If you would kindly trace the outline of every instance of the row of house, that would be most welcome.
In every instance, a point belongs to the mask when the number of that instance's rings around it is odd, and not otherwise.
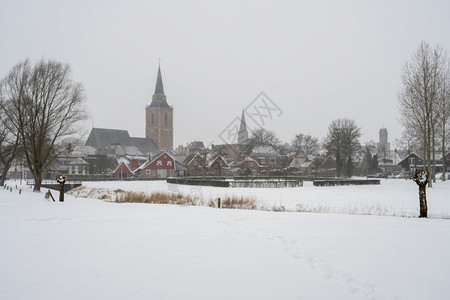
[[[115,145],[106,148],[102,151],[89,146],[78,146],[68,150],[67,155],[59,157],[53,172],[66,174],[74,176],[89,176],[101,174],[123,179],[132,177],[151,178],[160,178],[184,176],[245,176],[268,175],[283,175],[287,171],[291,174],[330,176],[336,176],[336,164],[333,156],[322,156],[308,157],[300,150],[292,150],[283,155],[270,146],[255,147],[247,154],[235,155],[232,160],[222,146],[214,146],[210,149],[206,149],[201,142],[192,142],[193,147],[187,146],[188,151],[179,153],[172,151],[165,151],[151,152],[144,154],[136,147]],[[391,159],[380,159],[379,164],[380,172],[386,173],[397,172],[409,172],[414,169],[423,169],[423,161],[419,155],[412,153],[401,159],[396,152]],[[436,172],[450,171],[450,152],[443,158],[435,162]],[[356,159],[355,166],[355,175],[368,175],[360,159]]]
[[[81,177],[105,176],[123,179],[128,178],[160,178],[186,176],[218,176],[223,177],[236,176],[279,175],[289,174],[304,175],[336,176],[336,164],[333,156],[307,156],[300,150],[291,150],[283,154],[268,146],[254,147],[248,154],[233,152],[235,157],[228,155],[226,149],[220,145],[206,149],[201,142],[197,141],[186,147],[188,151],[179,153],[172,151],[159,151],[143,153],[136,147],[115,144],[101,149],[90,146],[68,146],[66,152],[58,158],[54,165],[44,174],[45,178],[54,178],[55,174],[65,174],[72,178]],[[407,173],[415,169],[423,169],[423,158],[414,152],[401,159],[397,153],[393,153],[390,159],[379,159],[380,172],[385,173],[403,172]],[[436,159],[435,163],[436,173],[445,171],[450,173],[450,151],[442,158]],[[23,167],[11,168],[10,178],[25,178],[31,175],[24,175]],[[355,175],[368,175],[360,159],[356,159],[355,166]]]

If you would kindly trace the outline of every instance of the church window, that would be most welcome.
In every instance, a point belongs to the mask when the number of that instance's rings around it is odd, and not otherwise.
[[[168,124],[168,116],[166,112],[165,114],[165,126],[169,125]]]
[[[151,117],[151,124],[154,125],[154,115],[152,112]]]

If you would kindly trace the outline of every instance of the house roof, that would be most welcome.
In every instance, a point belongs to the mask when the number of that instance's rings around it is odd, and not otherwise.
[[[121,167],[122,169],[120,170],[121,172],[122,174],[124,170],[123,169],[124,167],[126,172],[127,169],[130,172],[128,173],[133,173],[133,172],[128,165],[123,159],[122,162],[121,160],[117,167],[112,173],[116,173]]]
[[[252,149],[251,156],[270,156],[268,157],[276,156],[280,156],[280,155],[273,147],[269,146],[257,146],[259,147],[255,147]]]
[[[207,156],[207,162],[209,167],[211,167],[216,161],[220,159],[221,160],[225,163],[225,166],[223,167],[229,167],[229,165],[224,158],[220,155],[214,154],[212,154]]]
[[[414,152],[412,152],[410,153],[398,162],[397,165],[402,164],[402,162],[411,157],[411,155],[413,155],[421,159],[422,159],[422,157],[418,155]]]
[[[99,151],[93,147],[91,146],[79,145],[75,145],[73,149],[70,153],[70,156],[77,157],[79,157],[91,155],[95,155],[99,154]]]
[[[127,130],[110,129],[100,128],[92,128],[91,132],[87,140],[85,146],[91,146],[97,148],[103,147],[108,147],[112,145],[131,145],[131,140],[129,134]]]
[[[81,158],[77,158],[72,160],[69,162],[69,165],[89,165],[89,163],[88,163],[84,160]]]
[[[119,145],[122,146],[130,146],[138,148],[141,153],[146,153],[153,152],[158,150],[158,147],[152,139],[136,137],[130,137],[130,136],[127,130],[112,129],[98,128],[92,128],[91,132],[86,142],[84,147],[106,148],[114,145],[115,146]],[[129,149],[129,151],[134,151],[132,150]]]
[[[152,139],[135,137],[131,137],[130,139],[131,141],[131,145],[136,147],[144,154],[146,154],[150,152],[154,152],[159,150],[158,146],[156,144]]]
[[[184,165],[188,165],[197,157],[195,156],[200,156],[200,155],[197,151],[196,153],[192,153],[187,156],[182,163]]]
[[[245,162],[252,162],[257,164],[257,166],[261,166],[260,165],[256,160],[251,157],[247,155],[248,156],[246,156],[242,159],[237,162],[238,165],[240,165]]]
[[[137,168],[134,172],[135,172],[139,170],[143,169],[158,159],[164,154],[166,154],[170,156],[174,161],[176,167],[176,159],[168,152],[164,150],[164,151],[159,152],[155,157],[149,160],[148,160],[143,164]]]
[[[143,156],[143,153],[139,151],[138,147],[132,146],[113,145],[107,148],[107,154],[112,154],[116,156]]]
[[[205,149],[204,143],[201,141],[194,141],[190,143],[189,142],[188,148],[203,149]]]

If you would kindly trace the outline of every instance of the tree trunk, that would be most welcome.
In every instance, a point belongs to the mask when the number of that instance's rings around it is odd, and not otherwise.
[[[427,183],[428,185],[429,179],[429,173],[425,170],[415,170],[412,174],[411,179],[416,182],[416,183],[419,187],[419,197],[420,213],[419,217],[422,218],[427,218],[427,209],[426,188]]]
[[[426,183],[424,184],[420,184],[419,187],[419,196],[420,210],[420,214],[419,218],[427,218],[427,208],[426,189]]]
[[[4,186],[4,185],[6,178],[8,172],[10,168],[10,164],[6,164],[8,165],[4,165],[4,168],[0,178],[0,186]]]
[[[432,176],[430,176],[432,173],[432,168],[431,155],[432,151],[431,146],[432,148],[431,131],[431,122],[429,119],[427,122],[428,127],[427,138],[427,147],[426,151],[427,155],[427,165],[428,177],[428,181],[429,187],[432,187]]]
[[[445,134],[446,134],[445,128],[445,124],[443,124],[442,141],[442,172],[443,174],[441,179],[443,180],[441,181],[446,181],[446,172],[447,167],[446,156],[445,157],[446,151],[445,146],[446,138]]]
[[[64,183],[60,183],[60,191],[59,200],[60,202],[64,202]]]
[[[41,173],[35,169],[33,169],[31,170],[34,178],[35,183],[34,185],[33,192],[39,192],[41,191],[42,177],[42,173]]]
[[[42,181],[42,177],[40,176],[35,176],[35,183],[34,187],[33,192],[40,192]]]

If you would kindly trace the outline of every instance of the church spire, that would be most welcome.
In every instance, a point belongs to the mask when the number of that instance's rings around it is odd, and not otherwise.
[[[243,145],[241,144],[246,144],[248,141],[248,132],[245,119],[245,114],[243,109],[242,111],[242,116],[240,120],[240,125],[238,133],[238,144]]]
[[[162,79],[160,65],[158,67],[158,71],[156,84],[155,89],[155,96],[156,94],[160,95],[164,95],[164,91]]]
[[[152,107],[169,107],[164,90],[162,78],[160,65],[158,65],[158,71],[155,89],[155,92],[152,98],[152,101],[150,105]]]

